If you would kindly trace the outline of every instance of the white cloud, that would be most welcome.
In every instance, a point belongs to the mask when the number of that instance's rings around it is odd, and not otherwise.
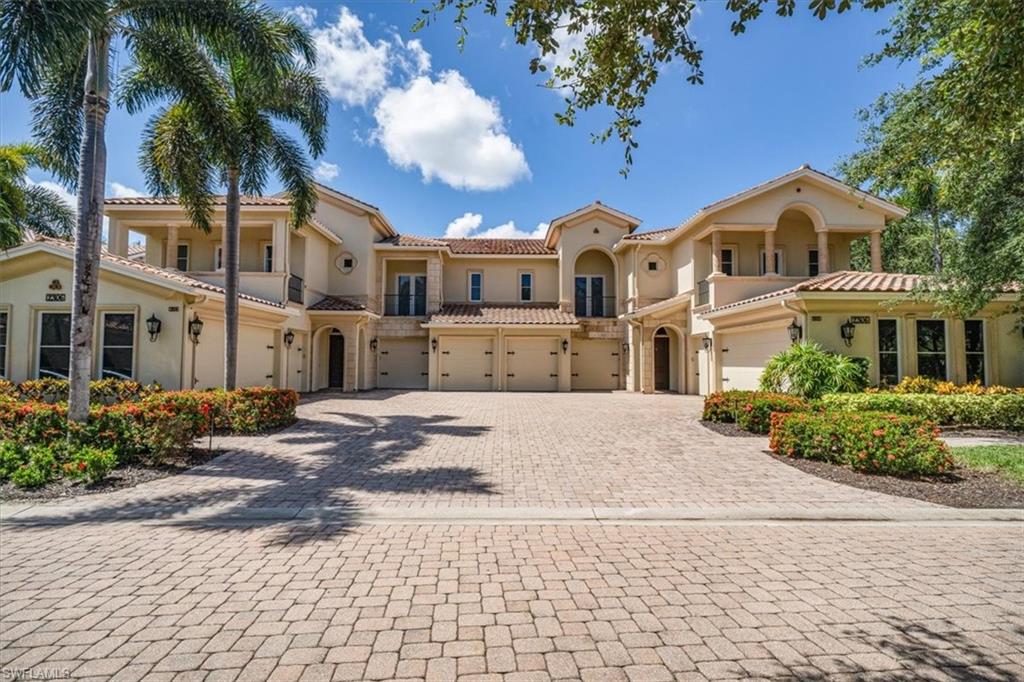
[[[292,17],[298,22],[304,26],[308,27],[312,27],[317,17],[318,12],[315,8],[307,6],[300,5],[292,7],[286,9],[284,13]]]
[[[390,72],[389,60],[390,44],[382,39],[372,44],[364,35],[362,21],[346,7],[342,6],[336,22],[332,25],[313,30],[313,36],[318,55],[317,69],[331,98],[340,100],[347,106],[365,105],[383,93],[387,86]]]
[[[483,217],[481,214],[466,212],[466,213],[450,222],[446,228],[443,236],[446,238],[463,238],[468,237],[470,233],[479,228],[482,222]]]
[[[404,87],[388,89],[374,112],[378,126],[373,135],[393,163],[403,169],[419,168],[425,182],[436,178],[457,189],[489,190],[502,189],[531,174],[523,151],[505,132],[498,102],[479,96],[462,75],[455,71],[445,71],[436,82],[428,76],[418,76]]]
[[[399,34],[395,32],[394,37],[395,45],[398,49],[394,55],[397,59],[397,64],[403,71],[411,76],[416,76],[428,73],[431,67],[431,56],[422,45],[420,39],[415,39],[404,42]]]
[[[68,191],[63,185],[49,180],[38,181],[34,181],[26,175],[25,180],[29,185],[43,188],[49,190],[59,196],[61,200],[73,209],[77,209],[77,196]]]
[[[113,197],[118,198],[124,198],[145,196],[142,192],[133,188],[117,182],[111,182],[111,192]]]
[[[313,171],[315,178],[323,182],[328,182],[336,178],[339,174],[339,165],[321,160]]]
[[[506,239],[540,239],[546,235],[548,223],[539,223],[535,229],[531,232],[522,231],[517,228],[514,221],[509,221],[505,223],[482,231],[478,231],[483,221],[483,215],[476,213],[467,212],[449,223],[444,233],[444,238],[483,238]]]

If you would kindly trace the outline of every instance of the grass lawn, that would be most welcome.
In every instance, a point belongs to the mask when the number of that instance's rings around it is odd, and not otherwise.
[[[994,445],[992,446],[981,446],[954,448],[952,452],[955,459],[963,466],[974,469],[988,471],[995,471],[1007,478],[1024,485],[1024,445]]]

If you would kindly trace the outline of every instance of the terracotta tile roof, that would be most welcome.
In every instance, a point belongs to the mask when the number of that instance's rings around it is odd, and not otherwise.
[[[870,293],[908,293],[929,277],[921,275],[893,273],[875,273],[851,271],[838,271],[817,276],[785,288],[721,306],[708,311],[710,313],[741,306],[756,302],[777,298],[799,292],[825,292],[842,293],[847,292]]]
[[[308,310],[331,311],[361,311],[366,309],[366,305],[351,299],[335,296],[325,296],[320,300],[308,307]]]
[[[669,227],[656,230],[641,232],[636,232],[624,236],[623,239],[628,240],[640,240],[640,241],[657,239],[665,236],[671,233],[677,229],[676,227]]]
[[[223,287],[193,278],[182,272],[154,266],[138,260],[118,256],[104,250],[101,254],[101,261],[124,266],[143,273],[197,289],[224,294],[225,290]],[[25,240],[51,244],[70,253],[73,258],[74,248],[73,242],[34,234],[31,240]],[[239,298],[279,308],[285,308],[283,304],[247,294],[241,293]]]
[[[412,235],[398,235],[384,240],[379,243],[402,247],[425,247],[448,248],[452,254],[469,255],[551,255],[557,253],[554,249],[547,248],[542,239],[497,239],[471,238],[451,239],[424,237]]]
[[[555,325],[576,325],[578,321],[574,314],[561,310],[557,305],[495,305],[447,304],[437,313],[430,317],[429,324],[499,325],[504,324]]]
[[[178,205],[177,197],[109,197],[104,200],[105,204],[112,205]],[[259,206],[289,206],[290,202],[287,198],[267,196],[253,196],[241,195],[240,200],[240,205]],[[226,197],[222,195],[217,195],[213,197],[213,205],[226,205]]]

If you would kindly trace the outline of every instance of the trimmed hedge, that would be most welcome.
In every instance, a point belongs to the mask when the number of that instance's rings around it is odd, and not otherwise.
[[[739,412],[736,422],[741,429],[754,433],[763,434],[769,433],[771,414],[778,413],[806,412],[811,409],[810,403],[802,398],[781,394],[755,394]]]
[[[970,394],[975,395],[1024,393],[1024,388],[1014,388],[998,385],[984,386],[978,381],[966,384],[957,384],[947,381],[942,381],[927,377],[917,376],[910,376],[903,378],[897,385],[884,389],[874,389],[873,392],[888,392],[902,394],[938,394],[942,395],[957,394]]]
[[[930,475],[942,473],[954,465],[947,445],[938,438],[938,431],[932,423],[922,417],[873,413],[804,412],[800,413],[776,413],[771,416],[770,447],[775,453],[787,456],[817,459],[836,464],[847,465],[858,471],[903,476]]]
[[[158,384],[145,386],[135,380],[109,379],[90,381],[90,402],[108,404],[139,400],[144,397],[162,390]],[[12,394],[24,401],[53,402],[62,402],[68,400],[69,384],[67,380],[48,377],[25,381],[15,386],[6,387],[0,386],[0,394]]]
[[[874,411],[922,417],[942,426],[956,426],[1013,430],[1024,430],[1024,393],[971,394],[895,393],[880,392],[859,394],[828,394],[821,399],[826,410]]]

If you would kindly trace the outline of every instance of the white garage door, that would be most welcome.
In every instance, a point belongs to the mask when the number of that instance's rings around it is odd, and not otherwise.
[[[493,390],[494,357],[494,339],[490,337],[458,336],[446,336],[439,339],[440,365],[440,378],[439,385],[441,390]]]
[[[594,339],[573,339],[571,363],[572,379],[571,386],[573,390],[614,390],[619,388],[621,349],[620,343],[616,340]]]
[[[722,390],[756,390],[759,386],[760,377],[765,364],[772,355],[788,348],[791,344],[786,327],[744,332],[724,333],[719,336],[720,359],[722,371]]]
[[[558,372],[560,339],[556,337],[506,337],[506,365],[507,389],[511,391],[558,391]]]
[[[378,353],[379,388],[414,389],[426,389],[428,385],[428,372],[429,354],[426,338],[413,338],[409,339],[380,339]]]

